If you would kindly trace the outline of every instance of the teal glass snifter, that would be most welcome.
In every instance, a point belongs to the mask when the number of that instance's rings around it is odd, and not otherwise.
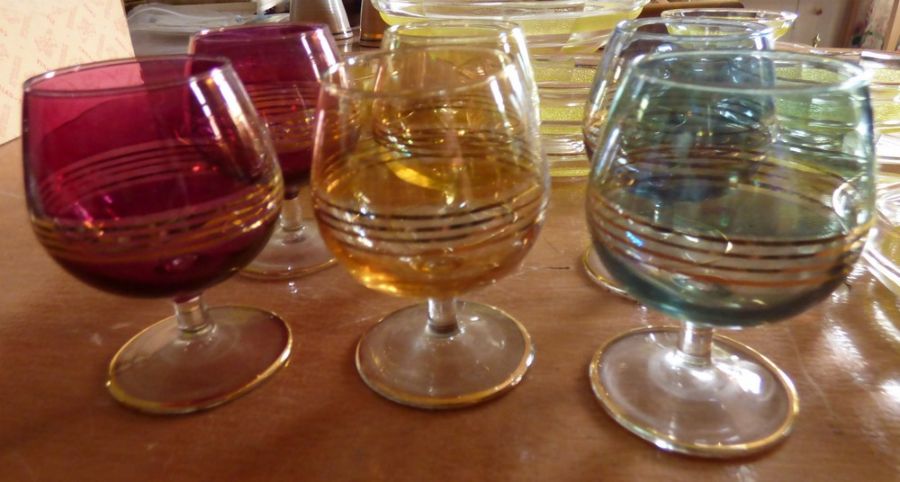
[[[750,347],[713,333],[714,327],[744,328],[800,314],[840,285],[859,257],[873,219],[874,167],[872,123],[867,77],[859,67],[834,59],[782,52],[734,50],[651,54],[637,60],[626,75],[610,109],[588,185],[586,210],[595,252],[619,285],[640,302],[681,321],[681,327],[646,327],[617,336],[597,351],[588,368],[593,390],[609,414],[625,428],[665,450],[712,457],[744,455],[770,447],[788,435],[799,407],[793,383],[775,364]]]

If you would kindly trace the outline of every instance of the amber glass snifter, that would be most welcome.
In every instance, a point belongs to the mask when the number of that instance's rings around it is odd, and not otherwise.
[[[363,380],[376,392],[399,403],[425,408],[447,408],[473,404],[499,394],[519,382],[534,358],[529,335],[519,322],[493,306],[456,300],[456,296],[495,281],[514,270],[533,244],[544,217],[549,179],[541,156],[533,99],[517,64],[507,55],[495,49],[443,45],[359,55],[335,67],[323,78],[313,171],[314,207],[325,241],[350,273],[368,287],[394,295],[424,298],[428,301],[388,315],[364,335],[357,346],[356,363]]]

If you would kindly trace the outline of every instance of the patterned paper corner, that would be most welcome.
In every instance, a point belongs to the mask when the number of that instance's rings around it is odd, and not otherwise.
[[[130,57],[134,55],[124,11],[121,0],[56,0],[44,2],[28,2],[0,0],[0,144],[20,135],[22,84],[27,78],[46,71],[83,63],[116,58]]]

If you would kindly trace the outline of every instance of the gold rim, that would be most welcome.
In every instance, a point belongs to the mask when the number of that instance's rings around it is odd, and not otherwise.
[[[389,314],[368,329],[357,344],[355,352],[355,362],[357,371],[364,382],[369,388],[378,394],[396,403],[416,408],[437,410],[461,408],[491,400],[505,393],[517,385],[524,379],[524,375],[533,363],[535,355],[535,349],[529,334],[523,325],[517,320],[504,311],[492,306],[479,303],[465,302],[466,304],[483,306],[495,311],[504,316],[514,324],[522,337],[526,348],[520,361],[509,377],[491,388],[472,393],[454,397],[438,398],[417,396],[405,394],[374,382],[368,379],[360,367],[360,346],[364,338],[382,322],[396,312]]]
[[[631,419],[619,405],[614,402],[602,383],[598,367],[607,348],[618,341],[629,336],[659,332],[679,332],[679,327],[665,326],[667,327],[647,327],[630,330],[611,339],[596,351],[589,366],[589,376],[594,393],[607,413],[617,422],[632,433],[662,449],[689,455],[714,458],[722,458],[751,455],[770,448],[785,439],[790,433],[799,410],[799,401],[795,387],[787,375],[765,356],[748,346],[725,336],[714,334],[714,341],[744,354],[770,371],[781,384],[787,394],[789,409],[784,421],[773,433],[765,437],[740,444],[716,445],[682,442],[666,434],[640,426],[637,422]]]
[[[629,300],[636,301],[633,297],[611,280],[594,270],[589,260],[592,249],[588,245],[582,257],[582,262],[585,272],[592,281],[599,286],[613,293]]]
[[[234,391],[224,395],[184,402],[173,403],[148,401],[141,398],[131,396],[117,384],[114,367],[120,356],[131,344],[145,333],[163,324],[172,322],[175,317],[169,317],[157,322],[142,330],[126,342],[114,355],[108,367],[106,387],[114,399],[125,406],[143,412],[153,414],[185,414],[210,409],[236,399],[250,391],[273,375],[288,364],[293,346],[293,338],[292,331],[283,318],[272,312],[253,307],[238,305],[230,305],[210,308],[232,308],[249,309],[264,313],[269,313],[285,331],[287,341],[284,348],[277,358],[263,371],[245,385]]]

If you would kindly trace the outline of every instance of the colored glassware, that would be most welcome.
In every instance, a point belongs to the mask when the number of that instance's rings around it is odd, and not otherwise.
[[[283,185],[272,144],[228,60],[179,56],[116,61],[82,65],[43,74],[25,82],[23,136],[26,193],[34,231],[50,255],[67,271],[89,285],[118,294],[143,297],[169,297],[174,300],[176,315],[154,324],[130,340],[112,359],[107,386],[117,400],[139,410],[162,413],[182,413],[213,407],[248,391],[286,363],[291,349],[291,331],[279,317],[255,308],[231,306],[207,308],[199,296],[204,289],[225,280],[251,261],[267,241],[275,225],[281,202]]]

